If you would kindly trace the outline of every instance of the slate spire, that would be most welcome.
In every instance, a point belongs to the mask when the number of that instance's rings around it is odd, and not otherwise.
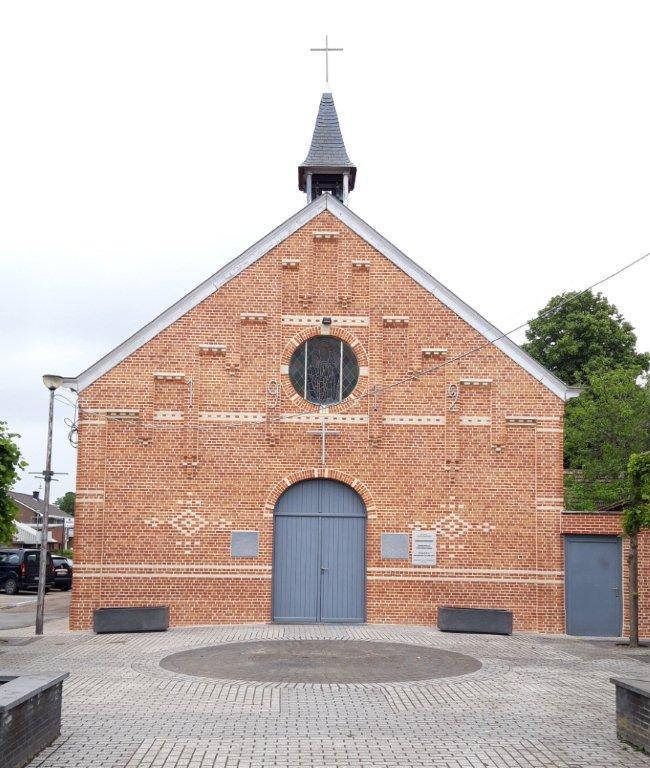
[[[354,188],[356,173],[356,168],[349,159],[343,139],[331,90],[326,86],[321,98],[310,148],[306,159],[299,167],[299,188],[307,194],[308,202],[324,193],[334,194],[342,203],[347,204],[348,192]]]

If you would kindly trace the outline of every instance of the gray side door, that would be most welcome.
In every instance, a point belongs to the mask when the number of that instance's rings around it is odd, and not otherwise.
[[[566,630],[567,634],[584,636],[601,636],[620,637],[622,629],[622,564],[621,541],[618,537],[581,535],[565,536],[565,588]]]
[[[273,576],[273,617],[274,621],[297,622],[365,622],[365,589],[366,513],[364,504],[357,493],[344,484],[329,480],[308,480],[294,485],[285,492],[276,505],[274,527]]]

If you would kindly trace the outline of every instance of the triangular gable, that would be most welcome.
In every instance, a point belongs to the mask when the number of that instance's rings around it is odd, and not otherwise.
[[[322,195],[226,265],[165,311],[75,378],[65,379],[64,385],[81,392],[106,373],[236,276],[325,210],[329,212],[433,295],[562,400],[567,400],[578,395],[580,390],[565,384],[508,338],[502,336],[501,332],[478,313],[383,237],[332,195]]]

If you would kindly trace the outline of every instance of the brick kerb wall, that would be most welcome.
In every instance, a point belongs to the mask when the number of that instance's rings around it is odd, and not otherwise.
[[[650,692],[647,681],[641,681],[613,678],[610,680],[616,685],[616,716],[617,736],[621,739],[650,752]]]
[[[9,709],[0,711],[0,752],[3,768],[21,768],[31,760],[43,749],[54,741],[60,735],[62,694],[62,682],[58,683],[28,698],[16,706]]]

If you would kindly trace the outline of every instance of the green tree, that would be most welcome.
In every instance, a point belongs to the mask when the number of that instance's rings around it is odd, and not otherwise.
[[[9,495],[9,491],[17,480],[19,471],[27,466],[26,462],[22,460],[20,450],[13,439],[20,436],[8,431],[6,422],[0,422],[0,543],[10,543],[14,532],[14,520],[17,509],[12,499]]]
[[[623,530],[630,540],[628,556],[629,606],[629,620],[630,624],[629,643],[631,647],[638,647],[639,643],[638,632],[638,536],[641,531],[650,529],[650,451],[640,454],[633,454],[630,458],[628,465],[627,472],[630,489],[630,499],[623,518]]]
[[[583,393],[568,405],[565,420],[565,451],[568,470],[565,485],[567,507],[575,509],[593,509],[625,499],[628,494],[626,470],[630,455],[650,450],[650,385],[648,381],[641,387],[636,380],[637,370],[616,369],[602,373],[592,373],[588,378]]]
[[[619,368],[638,369],[639,373],[647,371],[650,366],[650,354],[636,352],[636,336],[632,326],[602,294],[589,292],[583,293],[570,292],[553,297],[530,324],[526,334],[527,342],[522,346],[525,350],[568,385],[584,385],[592,373]]]
[[[56,500],[56,506],[62,511],[73,516],[75,511],[75,506],[76,494],[72,491],[68,491],[61,497]]]

